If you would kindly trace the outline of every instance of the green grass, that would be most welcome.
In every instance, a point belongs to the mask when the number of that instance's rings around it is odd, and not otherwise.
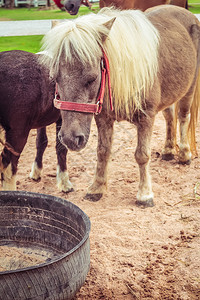
[[[192,13],[196,14],[200,14],[200,4],[194,4],[196,5],[193,4],[191,5],[189,5],[189,9]]]
[[[69,13],[61,11],[60,9],[52,9],[48,10],[42,7],[38,8],[31,7],[30,9],[25,7],[10,9],[0,8],[0,21],[6,21],[25,20],[32,20],[53,19],[69,19],[76,18],[81,15],[91,12],[91,10],[85,6],[81,6],[79,10],[79,12],[77,16],[71,16]],[[193,12],[194,13],[200,13],[200,0],[190,0],[188,1],[189,5],[189,10]],[[98,3],[94,3],[92,6],[92,11],[96,11],[100,8],[99,7]]]
[[[9,9],[0,8],[0,21],[4,21],[29,20],[54,19],[77,18],[77,16],[71,16],[66,12],[64,12],[58,9],[54,10],[50,10],[34,8],[29,9],[27,8],[16,8],[11,10]],[[13,50],[22,50],[35,53],[40,50],[40,42],[44,35],[38,35],[36,36],[20,36],[0,37],[0,52],[4,51]],[[80,7],[78,16],[92,12],[86,7]],[[98,10],[98,4],[93,4],[92,11]]]
[[[4,51],[15,50],[22,50],[34,53],[38,52],[40,49],[40,43],[43,37],[42,35],[36,35],[34,36],[20,36],[0,37],[0,52]]]
[[[52,10],[40,9],[32,7],[30,9],[26,8],[20,8],[10,9],[0,8],[0,21],[8,21],[29,20],[36,20],[57,19],[70,19],[77,18],[77,16],[80,16],[84,14],[90,13],[91,11],[90,9],[84,6],[81,6],[79,10],[79,11],[78,15],[74,16],[72,16],[68,13],[59,9]],[[94,4],[92,7],[92,11],[96,11],[98,8],[98,4]]]
[[[199,7],[192,7],[188,9],[194,14],[200,14],[200,4]]]
[[[189,9],[190,11],[195,14],[200,14],[200,0],[190,0],[188,1]]]
[[[200,2],[197,0],[189,0],[188,3],[190,5],[194,4],[198,4]]]

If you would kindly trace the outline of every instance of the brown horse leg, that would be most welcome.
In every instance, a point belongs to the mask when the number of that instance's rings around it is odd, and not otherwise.
[[[95,117],[96,124],[98,129],[98,137],[97,158],[97,162],[96,171],[93,183],[89,188],[85,198],[90,200],[93,201],[97,201],[101,198],[107,187],[107,167],[111,151],[112,141],[114,120],[107,116],[106,118],[102,111],[100,116]]]
[[[176,123],[175,118],[174,105],[172,105],[164,110],[163,113],[166,123],[166,139],[164,148],[162,152],[162,159],[167,160],[171,160],[174,158],[176,142]]]
[[[191,155],[190,146],[188,138],[188,131],[190,120],[191,115],[190,114],[190,109],[191,99],[193,99],[193,97],[184,97],[179,103],[179,113],[178,118],[179,116],[180,132],[180,139],[179,152],[178,154],[179,158],[179,162],[183,164],[190,164],[191,162]],[[187,98],[187,102],[185,101]]]
[[[141,119],[139,124],[137,125],[137,129],[138,141],[136,150],[135,154],[135,158],[139,166],[140,179],[139,183],[139,187],[137,195],[137,199],[136,203],[137,205],[141,205],[145,207],[150,207],[154,206],[153,199],[153,194],[152,190],[151,179],[149,171],[149,162],[151,154],[151,149],[150,145],[154,120],[154,118],[150,118],[143,117],[144,120]]]
[[[42,169],[43,165],[42,163],[43,155],[48,143],[48,139],[46,133],[46,127],[42,127],[44,128],[37,129],[36,147],[37,151],[34,163],[33,163],[31,171],[29,177],[34,180],[36,181],[40,180],[41,176]]]
[[[56,126],[56,149],[58,165],[57,168],[57,184],[59,191],[65,192],[69,192],[73,190],[73,186],[69,180],[68,172],[66,170],[66,162],[67,148],[63,146],[60,142],[58,138],[58,132],[60,128],[61,124],[61,121],[57,121]],[[36,181],[40,180],[43,165],[42,161],[44,152],[47,146],[48,142],[48,140],[46,132],[46,127],[44,127],[37,130],[37,134],[36,143],[37,152],[35,160],[32,166],[32,169],[30,174],[30,178]]]
[[[102,0],[100,0],[99,3],[99,7],[102,8],[106,6],[104,1]]]
[[[1,154],[0,158],[1,162],[0,166],[1,176],[1,180],[2,190],[16,190],[16,180],[17,166],[19,158],[19,156],[17,156],[13,155],[10,151],[5,148],[4,148]]]
[[[56,123],[56,144],[57,162],[58,162],[57,169],[57,184],[59,191],[61,191],[67,193],[73,191],[73,186],[69,179],[69,176],[67,170],[66,156],[67,156],[68,149],[60,143],[60,141],[58,137],[58,135],[61,125],[62,121],[60,118]]]
[[[0,163],[1,181],[3,190],[16,190],[16,177],[18,161],[21,153],[26,143],[29,131],[28,129],[26,133],[19,135],[15,132],[13,130],[9,130],[5,135],[5,146],[1,154]]]

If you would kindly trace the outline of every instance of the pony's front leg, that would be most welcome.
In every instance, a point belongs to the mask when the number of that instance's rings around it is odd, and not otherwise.
[[[107,168],[110,155],[111,151],[112,141],[113,131],[113,127],[114,121],[111,117],[107,116],[102,112],[100,115],[95,117],[96,124],[98,129],[98,135],[97,158],[97,162],[96,171],[93,183],[89,188],[87,194],[85,198],[90,200],[93,201],[98,201],[103,195],[107,187]]]
[[[61,143],[58,137],[58,135],[61,125],[62,121],[60,118],[56,123],[56,143],[57,163],[57,186],[59,190],[59,191],[67,193],[73,191],[73,186],[69,179],[69,176],[67,170],[67,164],[66,160],[68,149],[64,146]]]
[[[42,127],[44,128],[37,129],[37,133],[36,144],[37,151],[34,163],[33,163],[29,177],[32,179],[36,181],[40,180],[42,171],[43,164],[42,163],[43,155],[48,143],[48,140],[46,132],[46,127]]]
[[[11,130],[6,132],[5,137],[4,147],[2,152],[0,156],[0,168],[1,180],[2,190],[16,190],[16,177],[18,162],[19,159],[22,151],[26,143],[29,131],[28,129],[26,133],[25,132],[20,135],[18,135],[16,131]]]
[[[167,160],[171,160],[173,159],[175,154],[176,140],[176,126],[177,124],[175,116],[175,108],[173,104],[172,106],[171,106],[167,108],[163,111],[163,115],[165,119],[166,123],[166,137],[165,144],[164,148],[162,152],[162,159]]]
[[[147,116],[147,117],[144,116],[145,120],[141,120],[137,127],[138,142],[135,154],[135,158],[139,166],[140,179],[139,183],[139,187],[137,195],[137,199],[136,203],[137,205],[141,205],[145,207],[149,207],[154,206],[153,199],[153,194],[152,190],[151,179],[149,169],[149,162],[151,154],[151,145],[150,147],[152,132],[153,124],[154,120]]]
[[[2,190],[16,190],[16,180],[17,166],[19,158],[19,155],[15,155],[5,148],[4,148],[0,156],[0,164],[1,182]]]

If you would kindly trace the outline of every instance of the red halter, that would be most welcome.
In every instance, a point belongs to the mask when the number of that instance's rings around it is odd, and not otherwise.
[[[107,76],[108,82],[108,86],[110,103],[110,107],[113,112],[112,99],[111,89],[110,76],[109,62],[106,55],[103,50],[103,56],[101,62],[101,84],[99,93],[96,104],[86,103],[78,103],[65,101],[61,101],[57,89],[57,83],[56,86],[55,97],[54,101],[54,105],[57,109],[73,111],[88,113],[93,113],[98,114],[101,112],[105,90],[106,80],[106,74]]]

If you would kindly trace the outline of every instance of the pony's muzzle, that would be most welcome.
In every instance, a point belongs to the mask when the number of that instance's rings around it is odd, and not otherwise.
[[[79,9],[79,5],[78,5],[73,1],[65,1],[64,4],[64,6],[68,13],[70,13],[70,15],[76,15]]]
[[[75,132],[71,135],[69,136],[64,133],[65,132],[60,131],[58,135],[58,137],[61,143],[71,150],[74,151],[79,151],[85,147],[87,141],[85,135],[82,133],[80,133],[76,134]]]

